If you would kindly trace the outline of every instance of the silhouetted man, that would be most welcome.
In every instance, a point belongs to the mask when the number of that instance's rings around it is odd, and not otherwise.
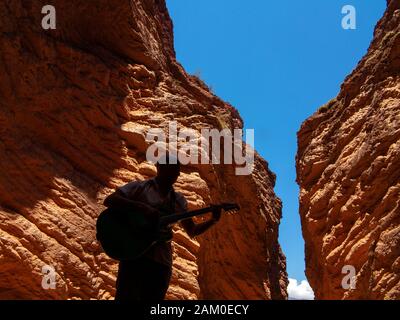
[[[141,257],[131,261],[120,261],[116,286],[116,300],[163,300],[168,289],[172,270],[172,251],[170,241],[160,241],[154,245]],[[131,182],[121,187],[113,194],[108,197],[104,203],[107,207],[116,206],[125,208],[135,210],[135,203],[131,201],[139,202],[143,204],[140,209],[144,213],[156,218],[164,214],[182,213],[187,211],[187,202],[183,195],[174,191],[173,186],[180,174],[180,163],[175,159],[176,164],[172,164],[171,157],[167,156],[162,163],[166,164],[157,163],[157,177],[148,180]],[[221,213],[220,209],[215,209],[211,219],[205,222],[199,224],[195,224],[192,219],[181,221],[181,224],[191,238],[203,233],[219,220]],[[172,236],[172,228],[166,227],[162,232]]]

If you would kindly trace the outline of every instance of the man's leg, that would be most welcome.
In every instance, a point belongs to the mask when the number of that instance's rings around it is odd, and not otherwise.
[[[166,294],[169,287],[170,280],[171,276],[171,267],[161,264],[149,259],[143,264],[145,265],[149,275],[146,284],[143,289],[143,300],[150,301],[159,301],[164,300]]]
[[[116,287],[117,287],[115,300],[146,301],[158,301],[163,300],[168,289],[171,276],[171,267],[161,264],[146,258],[142,258],[134,261],[120,261]]]
[[[116,293],[115,300],[123,300],[138,301],[142,300],[141,297],[141,293],[143,290],[143,280],[146,275],[142,274],[143,270],[143,263],[142,259],[139,259],[135,261],[122,261],[119,263],[119,267],[116,285]]]

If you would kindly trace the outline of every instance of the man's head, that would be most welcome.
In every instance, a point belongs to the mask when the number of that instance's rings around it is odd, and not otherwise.
[[[160,158],[156,165],[157,169],[157,180],[162,184],[166,186],[172,186],[177,180],[180,174],[180,164],[178,159],[168,154],[165,154],[164,156]]]

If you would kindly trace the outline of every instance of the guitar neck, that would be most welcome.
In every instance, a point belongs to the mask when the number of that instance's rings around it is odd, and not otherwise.
[[[174,214],[163,217],[160,218],[160,224],[164,225],[168,225],[176,223],[180,221],[186,220],[196,216],[198,216],[212,211],[213,207],[208,207],[200,209],[191,211],[181,214]]]

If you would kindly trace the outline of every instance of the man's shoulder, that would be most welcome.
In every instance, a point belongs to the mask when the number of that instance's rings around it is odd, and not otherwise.
[[[132,193],[134,191],[139,190],[144,188],[151,183],[152,183],[152,179],[149,179],[145,180],[138,180],[132,181],[118,188],[118,189],[126,195],[128,195]]]
[[[152,182],[150,181],[154,179],[148,179],[146,180],[134,180],[130,182],[129,182],[122,186],[123,187],[128,186],[133,187],[140,186],[144,186]]]

